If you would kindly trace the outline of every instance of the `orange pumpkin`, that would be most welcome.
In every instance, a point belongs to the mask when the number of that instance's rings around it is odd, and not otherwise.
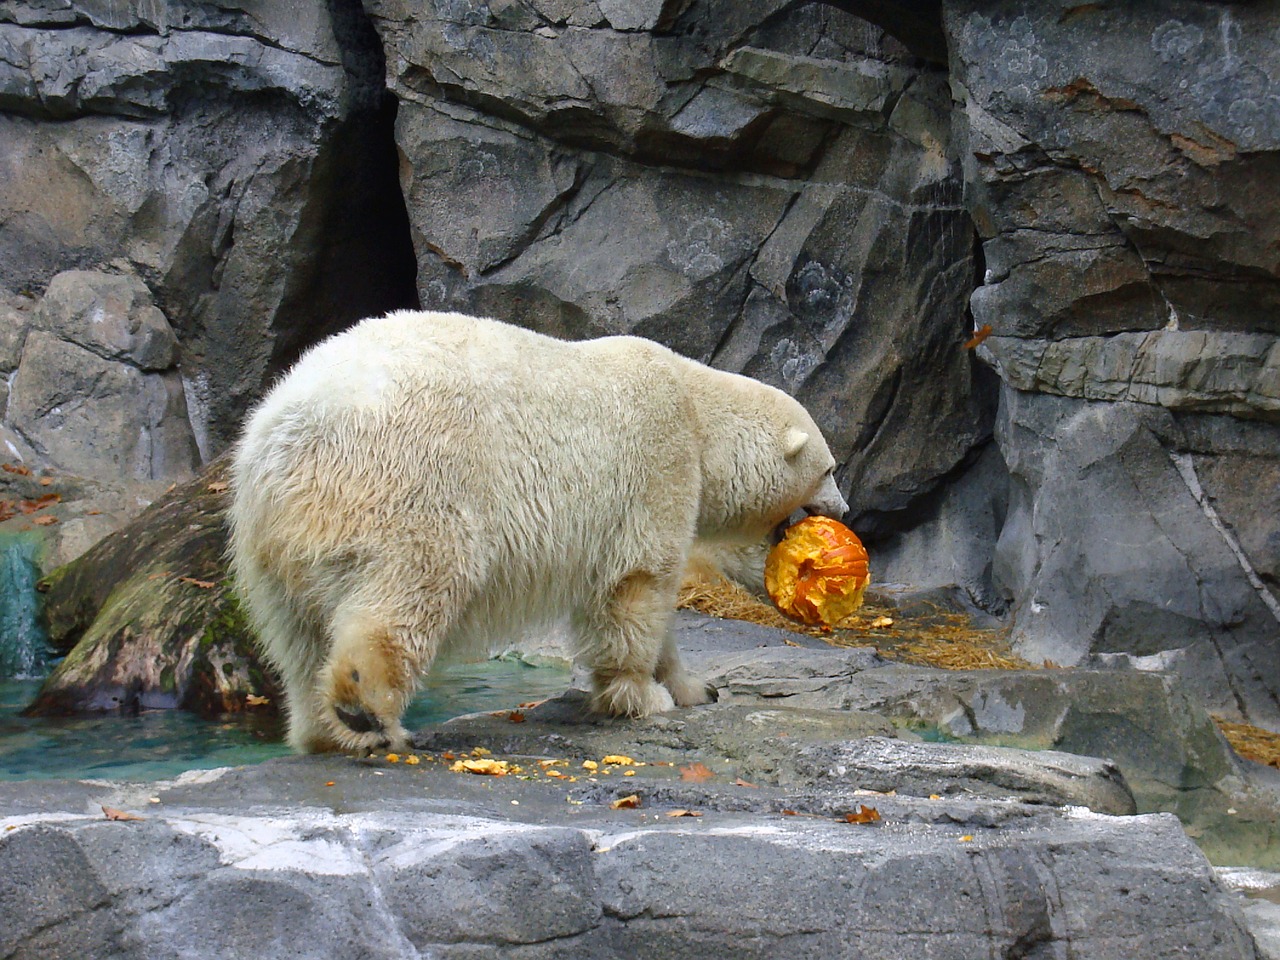
[[[852,614],[861,606],[870,578],[867,552],[854,532],[839,522],[825,517],[816,516],[806,518],[788,528],[780,542],[771,550],[765,565],[765,587],[772,601],[784,615],[809,625],[834,626]]]

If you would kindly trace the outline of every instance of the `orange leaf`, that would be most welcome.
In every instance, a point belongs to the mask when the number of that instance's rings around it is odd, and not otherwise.
[[[16,465],[8,463],[0,464],[0,468],[7,472],[28,477],[31,473],[31,469],[23,465]]]
[[[327,787],[331,787],[335,785],[335,781],[328,781],[323,784]]]
[[[41,486],[48,486],[52,485],[54,481],[51,477],[43,477],[38,481]]]
[[[140,821],[145,819],[144,817],[104,805],[101,807],[107,819],[113,821]]]
[[[973,337],[964,344],[963,348],[967,350],[974,349],[987,339],[991,335],[993,331],[990,324],[985,324],[975,331]]]
[[[206,488],[209,492],[221,492],[226,491],[229,487],[229,483],[226,481],[215,481],[208,484]]]
[[[246,695],[246,706],[262,706],[270,703],[270,698],[251,693]]]
[[[703,812],[684,809],[679,809],[666,812],[666,816],[674,818],[683,817],[699,817],[703,816]]]
[[[610,803],[611,809],[632,809],[641,807],[641,801],[638,795],[633,794],[616,799]]]
[[[42,526],[46,526],[54,524],[58,522],[58,518],[56,516],[48,515],[43,515],[32,519],[32,522],[37,525]]]
[[[23,500],[18,505],[19,509],[25,514],[33,513],[46,507],[61,501],[61,494],[53,493],[48,493],[43,495],[35,500]]]
[[[864,824],[873,823],[881,820],[881,816],[876,809],[860,804],[856,811],[848,813],[844,816],[846,821],[853,824]]]
[[[511,723],[523,723],[526,719],[526,715],[522,712],[518,710],[513,710],[508,713],[507,718]]]
[[[783,809],[781,812],[782,815],[787,816],[798,816],[797,811],[789,809]]]
[[[202,589],[211,589],[216,587],[216,582],[205,581],[186,576],[182,576],[177,578],[181,582],[188,583],[193,585]]]
[[[685,767],[680,768],[681,778],[684,781],[699,783],[712,779],[715,775],[713,771],[704,764],[700,762],[696,762]]]
[[[737,778],[733,783],[737,786],[758,789],[758,785],[748,782],[741,778]]]

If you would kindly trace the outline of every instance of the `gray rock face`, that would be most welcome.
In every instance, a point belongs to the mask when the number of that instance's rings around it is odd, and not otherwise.
[[[424,305],[492,314],[571,338],[628,332],[658,339],[689,356],[757,377],[795,394],[816,414],[842,464],[839,480],[856,513],[900,509],[937,484],[990,430],[990,412],[973,383],[972,357],[961,350],[971,273],[972,229],[960,202],[960,182],[944,74],[910,59],[900,44],[857,16],[823,5],[701,3],[617,9],[592,2],[521,8],[382,0],[369,6],[387,49],[389,85],[401,102],[395,137],[406,162],[402,175],[418,258],[418,287]]]
[[[20,359],[10,383],[5,423],[25,440],[43,462],[67,472],[129,481],[187,479],[199,461],[179,373],[175,366],[177,342],[170,325],[154,303],[146,286],[135,276],[71,270],[56,276],[32,313],[29,332],[23,331]]]
[[[295,355],[299,343],[371,311],[412,302],[401,244],[395,237],[393,160],[366,135],[389,122],[380,105],[381,61],[356,3],[309,6],[68,2],[0,5],[0,252],[0,288],[40,292],[60,271],[96,267],[121,258],[147,283],[183,345],[182,375],[197,439],[206,455],[221,449],[233,435],[241,415],[271,373]],[[382,238],[375,251],[369,241],[375,227]]]
[[[1113,8],[958,1],[943,5],[965,176],[966,203],[983,238],[985,274],[971,301],[974,321],[995,331],[980,350],[1004,381],[996,442],[1009,469],[1008,509],[994,553],[993,584],[1009,599],[1017,648],[1032,660],[1108,662],[1177,670],[1215,710],[1275,728],[1280,722],[1280,596],[1276,574],[1277,369],[1275,305],[1280,301],[1280,202],[1270,184],[1280,166],[1280,59],[1275,11],[1267,6],[1192,2]]]

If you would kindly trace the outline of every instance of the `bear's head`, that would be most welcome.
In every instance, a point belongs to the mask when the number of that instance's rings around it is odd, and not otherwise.
[[[698,529],[700,537],[723,538],[755,542],[766,537],[798,510],[840,519],[849,509],[834,480],[836,462],[816,423],[800,403],[782,391],[740,376],[735,390],[727,391],[725,406],[717,412],[718,422],[705,433],[710,439],[703,452],[703,490]]]

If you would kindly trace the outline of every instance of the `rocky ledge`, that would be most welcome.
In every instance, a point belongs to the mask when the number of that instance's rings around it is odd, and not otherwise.
[[[868,649],[842,650],[773,630],[682,615],[679,626],[686,650],[722,692],[719,703],[634,722],[588,716],[579,690],[535,705],[462,718],[419,732],[411,756],[286,758],[252,767],[193,773],[167,783],[27,782],[0,784],[0,957],[196,958],[216,942],[220,955],[344,958],[920,957],[1265,958],[1276,923],[1269,904],[1233,893],[1171,813],[1133,813],[1156,803],[1149,772],[1110,758],[996,745],[957,735],[960,714],[979,732],[1000,718],[1009,737],[1021,708],[1024,737],[1069,735],[1051,688],[982,687],[971,673],[951,676],[952,727],[926,720],[942,703],[947,674],[890,664]],[[1180,741],[1187,791],[1228,794],[1262,819],[1267,787],[1192,719],[1140,735]],[[1126,672],[1060,673],[1058,696],[1094,718],[1155,699],[1149,675],[1131,675],[1148,699],[1119,695]],[[1165,685],[1169,710],[1192,709]]]

